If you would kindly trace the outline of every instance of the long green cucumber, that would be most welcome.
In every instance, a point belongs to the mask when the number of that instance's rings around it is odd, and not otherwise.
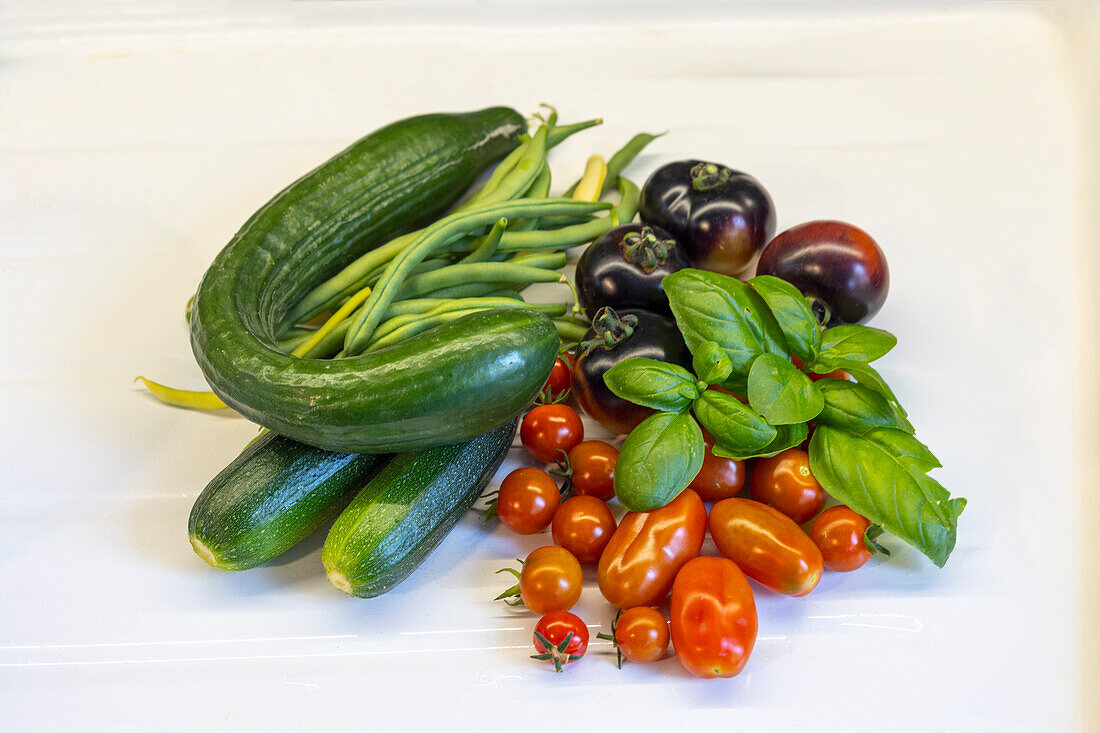
[[[464,443],[448,445],[394,456],[360,492],[340,515],[330,530],[322,552],[322,561],[329,579],[341,591],[359,597],[374,597],[389,591],[412,573],[442,540],[478,497],[506,456],[514,437],[517,421],[508,424]]]
[[[344,507],[367,482],[385,458],[377,455],[337,453],[311,447],[269,432],[252,444],[210,482],[197,499],[190,514],[188,530],[192,545],[198,555],[212,566],[227,570],[242,570],[255,567],[283,553],[316,529],[323,521]]]
[[[221,251],[205,274],[195,296],[190,324],[192,350],[211,388],[229,406],[277,433],[332,451],[391,452],[468,439],[506,421],[530,399],[528,383],[544,379],[553,361],[544,356],[549,325],[542,316],[508,314],[487,316],[487,320],[457,325],[442,339],[437,335],[364,357],[326,361],[293,358],[278,351],[276,331],[281,318],[298,298],[339,267],[397,234],[431,221],[467,189],[482,169],[515,147],[525,126],[521,115],[504,107],[465,114],[420,116],[400,121],[372,133],[288,187],[257,212]],[[509,403],[507,408],[472,410],[465,420],[445,409],[452,397],[471,388],[484,390],[483,401]],[[502,337],[503,348],[492,348],[486,339],[471,338],[468,345],[449,343],[466,338],[472,326],[485,326]],[[450,371],[433,380],[421,362],[437,363]],[[383,384],[375,379],[388,370],[407,375]],[[430,404],[443,409],[430,418],[424,408]],[[427,392],[417,389],[424,379],[435,384]]]

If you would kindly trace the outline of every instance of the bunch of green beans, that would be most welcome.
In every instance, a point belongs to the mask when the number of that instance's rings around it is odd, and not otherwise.
[[[601,123],[598,119],[558,127],[553,110],[549,117],[496,167],[483,186],[448,215],[421,230],[398,237],[359,258],[305,295],[285,316],[279,328],[279,347],[293,354],[315,358],[351,356],[380,349],[447,322],[484,309],[518,307],[537,310],[550,316],[565,340],[575,340],[585,324],[568,317],[566,305],[527,305],[517,291],[536,282],[571,284],[559,270],[566,264],[565,250],[595,239],[613,226],[631,221],[637,212],[639,188],[619,174],[657,135],[639,134],[611,157],[597,200],[606,190],[608,180],[615,180],[621,197],[617,204],[549,197],[551,174],[547,159],[548,151],[577,132]],[[336,314],[317,331],[297,326],[336,308]],[[578,188],[579,181],[567,190],[569,196]],[[574,291],[574,314],[578,310]]]

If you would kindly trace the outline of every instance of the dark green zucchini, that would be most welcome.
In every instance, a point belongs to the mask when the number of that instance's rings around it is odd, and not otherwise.
[[[522,116],[506,107],[459,115],[429,115],[402,120],[372,133],[281,192],[246,223],[208,268],[195,297],[190,324],[192,350],[211,388],[228,405],[275,432],[325,449],[361,452],[391,452],[468,439],[510,419],[523,405],[501,404],[475,410],[460,397],[463,392],[482,389],[481,399],[492,402],[507,391],[512,402],[528,402],[528,383],[543,381],[554,359],[544,356],[553,324],[534,314],[493,314],[480,321],[455,322],[444,340],[437,334],[360,357],[330,361],[291,358],[277,349],[276,328],[289,307],[323,278],[362,253],[437,216],[467,189],[481,170],[515,147],[525,127]],[[475,333],[484,327],[501,339],[497,348]],[[407,375],[381,384],[375,379],[389,369]],[[423,361],[443,366],[432,380]],[[456,409],[446,409],[457,394]],[[467,344],[449,343],[470,336]]]
[[[327,536],[322,553],[322,560],[329,579],[341,591],[359,597],[374,597],[389,591],[412,573],[441,541],[478,497],[506,456],[514,438],[517,421],[512,422],[467,442],[396,455],[360,492],[340,515]]]
[[[385,458],[377,455],[337,453],[311,447],[269,432],[251,445],[209,483],[197,499],[190,514],[188,530],[195,552],[212,566],[227,570],[242,570],[255,567],[283,553],[316,529],[323,521],[344,507],[367,482]]]

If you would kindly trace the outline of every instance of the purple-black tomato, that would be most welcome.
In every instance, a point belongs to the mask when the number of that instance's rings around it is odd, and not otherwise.
[[[660,281],[667,275],[691,266],[685,250],[669,233],[658,227],[641,224],[627,224],[610,230],[585,249],[577,264],[575,278],[580,303],[590,317],[604,306],[620,309],[636,308],[671,316],[671,310]]]

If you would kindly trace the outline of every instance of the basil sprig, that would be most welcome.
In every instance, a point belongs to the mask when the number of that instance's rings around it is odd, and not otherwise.
[[[679,366],[642,358],[627,359],[606,372],[605,383],[615,395],[658,411],[627,436],[619,455],[614,480],[616,495],[629,510],[650,510],[667,504],[689,484],[700,469],[705,449],[700,425],[713,437],[713,454],[738,460],[773,455],[807,441],[810,420],[817,426],[809,447],[811,469],[822,486],[835,498],[921,551],[941,567],[955,546],[957,521],[966,504],[927,475],[939,462],[917,438],[901,404],[871,363],[887,354],[896,344],[896,337],[883,330],[853,324],[822,330],[804,297],[790,283],[765,275],[746,282],[715,273],[686,269],[667,276],[662,283],[678,325],[691,352],[695,374]],[[842,369],[855,380],[808,378]],[[801,369],[792,363],[792,354],[801,360]]]

